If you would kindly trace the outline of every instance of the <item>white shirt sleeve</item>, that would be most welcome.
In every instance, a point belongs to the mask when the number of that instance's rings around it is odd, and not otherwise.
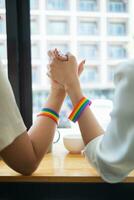
[[[113,183],[122,181],[134,168],[134,59],[120,64],[115,74],[115,85],[116,85],[115,89],[114,108],[111,114],[111,121],[104,135],[99,136],[91,141],[87,145],[85,149],[85,154],[92,164],[97,170],[100,174],[103,179],[108,182]]]
[[[24,124],[21,116],[16,103],[12,89],[6,74],[4,70],[3,66],[0,62],[0,151],[6,147],[10,144],[21,134],[26,131],[26,128]]]

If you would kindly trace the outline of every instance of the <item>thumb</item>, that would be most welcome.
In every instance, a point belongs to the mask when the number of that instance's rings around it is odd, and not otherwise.
[[[83,73],[85,61],[84,59],[83,62],[82,60],[78,66],[78,75],[81,75],[82,71]]]

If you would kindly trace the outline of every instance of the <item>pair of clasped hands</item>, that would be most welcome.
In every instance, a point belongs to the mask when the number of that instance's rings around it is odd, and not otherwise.
[[[49,59],[49,63],[47,66],[48,70],[47,74],[48,76],[52,81],[52,86],[54,89],[58,89],[57,88],[65,90],[65,92],[69,92],[67,91],[69,90],[79,86],[77,85],[80,85],[79,80],[79,76],[82,72],[84,68],[85,60],[82,60],[78,66],[75,56],[69,53],[65,55],[62,54],[56,49],[48,52]]]

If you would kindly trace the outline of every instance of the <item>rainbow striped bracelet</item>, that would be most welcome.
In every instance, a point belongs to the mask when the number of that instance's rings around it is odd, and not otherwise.
[[[74,108],[70,115],[69,115],[68,119],[69,119],[74,122],[78,121],[78,120],[83,112],[87,107],[91,105],[92,102],[86,98],[84,97],[83,97]]]
[[[42,116],[49,117],[50,118],[58,124],[59,116],[60,115],[53,110],[49,108],[43,108],[39,114],[37,114],[37,117]]]

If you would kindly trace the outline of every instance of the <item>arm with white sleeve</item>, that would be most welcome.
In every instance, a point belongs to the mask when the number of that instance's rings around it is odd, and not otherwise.
[[[119,65],[119,66],[115,74],[115,83],[116,87],[115,87],[114,108],[111,114],[111,121],[104,135],[99,136],[90,141],[87,145],[85,149],[85,154],[88,159],[97,170],[105,181],[112,183],[119,182],[123,180],[134,168],[134,60],[130,60]],[[89,132],[90,135],[90,129]]]
[[[127,176],[130,171],[134,169],[134,105],[134,60],[130,60],[119,65],[115,75],[115,83],[116,85],[115,90],[114,107],[113,111],[111,115],[111,121],[106,131],[104,131],[96,119],[90,108],[86,108],[82,113],[78,119],[78,122],[83,139],[86,146],[85,151],[86,156],[89,160],[91,164],[95,167],[105,181],[113,183],[118,182],[122,180]],[[50,74],[52,79],[58,82],[63,85],[71,100],[74,107],[81,107],[77,105],[83,98],[83,93],[80,84],[77,71],[78,66],[76,59],[70,52],[67,56],[68,60],[63,62],[61,58],[62,56],[58,54],[50,65]],[[76,109],[72,111],[76,114]]]

